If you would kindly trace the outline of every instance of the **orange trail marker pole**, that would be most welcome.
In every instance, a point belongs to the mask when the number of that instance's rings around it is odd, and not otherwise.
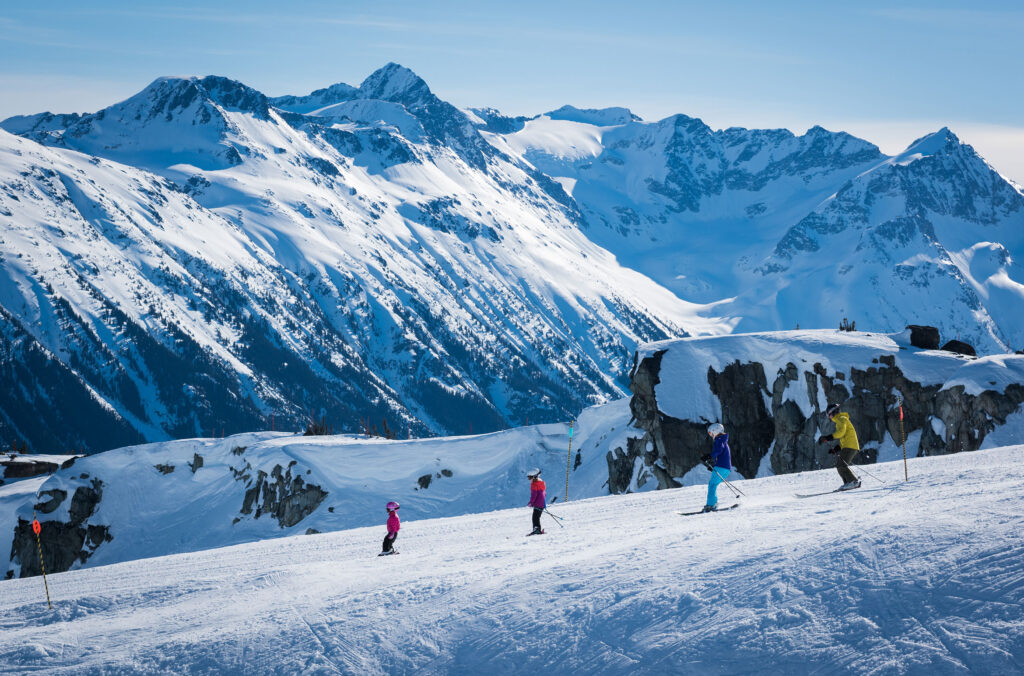
[[[569,448],[567,458],[566,483],[565,494],[565,501],[568,502],[568,497],[569,477],[571,457],[572,442],[574,429],[574,421],[571,420],[569,430]]]
[[[44,586],[46,593],[48,608],[52,610],[52,606],[48,590],[48,584],[46,579],[45,566],[42,555],[40,535],[41,531],[41,523],[37,520],[35,511],[33,511],[33,517],[32,528],[37,540],[37,545],[44,582]]]
[[[900,430],[902,439],[903,455],[905,470],[905,481],[909,481],[907,466],[906,447],[906,437],[904,431],[903,421],[904,417],[902,406],[902,398],[900,398],[899,404]]]

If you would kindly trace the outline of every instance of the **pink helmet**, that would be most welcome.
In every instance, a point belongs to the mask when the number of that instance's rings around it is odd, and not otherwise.
[[[395,501],[389,501],[386,506],[387,511],[397,511],[400,507],[399,503]]]

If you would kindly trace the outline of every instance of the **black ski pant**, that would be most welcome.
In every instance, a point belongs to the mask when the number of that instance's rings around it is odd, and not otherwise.
[[[383,552],[390,552],[393,548],[393,543],[397,537],[397,533],[393,534],[388,534],[384,537],[383,544]]]
[[[852,464],[854,457],[859,453],[859,449],[845,448],[841,448],[838,455],[836,468],[844,483],[848,483],[856,481],[856,477],[848,466]]]
[[[540,522],[543,511],[542,509],[534,508],[532,516],[532,522],[534,530],[540,530],[541,526]]]

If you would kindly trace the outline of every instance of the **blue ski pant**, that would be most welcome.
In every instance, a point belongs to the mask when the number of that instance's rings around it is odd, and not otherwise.
[[[723,467],[714,467],[708,486],[707,506],[717,506],[717,489],[720,483],[730,474],[730,470]]]

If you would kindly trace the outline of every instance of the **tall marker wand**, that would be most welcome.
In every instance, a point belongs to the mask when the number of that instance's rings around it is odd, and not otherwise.
[[[909,481],[907,466],[906,447],[906,436],[905,436],[903,423],[904,415],[902,407],[902,397],[899,398],[899,407],[900,429],[902,439],[903,453],[905,472],[905,481]]]
[[[41,526],[39,521],[37,520],[35,511],[33,511],[33,517],[32,528],[37,540],[37,548],[39,553],[40,561],[46,592],[48,608],[52,610],[52,606],[48,590],[48,584],[46,579],[45,566],[42,555],[40,538]]]
[[[569,430],[569,448],[567,458],[566,483],[565,492],[565,501],[568,501],[569,473],[570,471],[571,455],[572,443],[574,428],[574,421],[571,419]]]

